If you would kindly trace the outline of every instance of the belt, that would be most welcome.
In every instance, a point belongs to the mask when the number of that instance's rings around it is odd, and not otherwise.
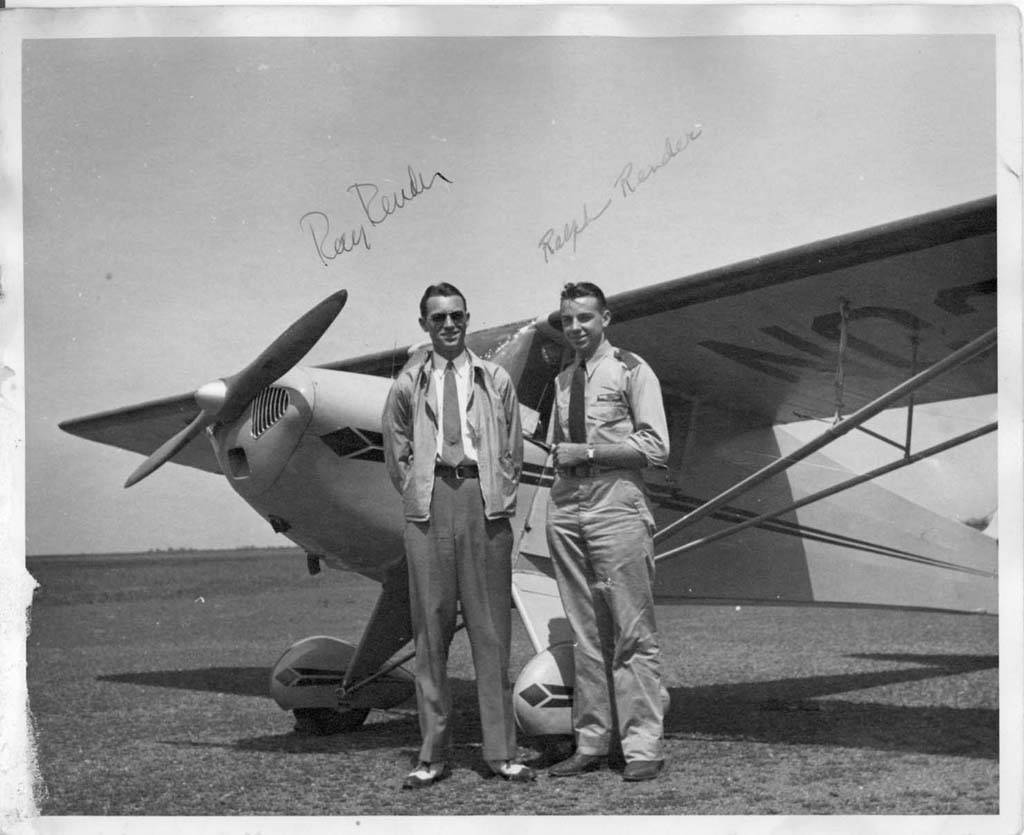
[[[451,478],[459,480],[474,479],[479,477],[479,470],[477,464],[465,464],[457,466],[452,466],[439,463],[435,465],[435,475],[444,478]]]
[[[557,468],[556,472],[563,477],[588,478],[596,476],[602,473],[620,469],[620,467],[608,467],[595,464],[579,464],[581,465]]]

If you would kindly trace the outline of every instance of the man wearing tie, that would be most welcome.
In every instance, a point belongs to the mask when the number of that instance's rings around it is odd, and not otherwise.
[[[382,415],[385,462],[394,485],[402,495],[405,518],[404,543],[408,565],[415,650],[415,677],[422,743],[418,766],[404,779],[403,788],[426,787],[446,776],[450,729],[451,696],[447,674],[448,651],[455,631],[457,603],[461,606],[474,660],[483,737],[483,757],[493,773],[514,781],[533,781],[535,772],[514,760],[516,753],[515,728],[508,674],[511,627],[511,555],[513,536],[509,518],[514,515],[523,450],[518,402],[512,381],[504,369],[475,355],[464,346],[469,319],[463,294],[449,283],[428,286],[420,302],[420,327],[430,335],[432,350],[413,355],[394,382]]]
[[[548,770],[552,777],[574,776],[604,766],[615,729],[619,732],[625,762],[624,781],[652,780],[662,770],[663,700],[653,599],[653,519],[646,502],[641,472],[645,466],[664,466],[668,458],[668,433],[659,380],[640,356],[612,347],[603,333],[611,318],[602,290],[590,283],[567,284],[561,293],[560,316],[564,336],[575,353],[574,361],[557,376],[552,432],[555,478],[548,501],[547,537],[562,602],[575,637],[574,654],[575,677],[573,719],[577,750],[571,757]]]

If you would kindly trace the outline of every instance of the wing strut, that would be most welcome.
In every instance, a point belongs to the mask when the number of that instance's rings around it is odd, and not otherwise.
[[[832,423],[837,425],[842,419],[843,399],[845,375],[843,366],[848,336],[847,331],[849,302],[842,298],[840,308],[840,335],[836,374],[834,383],[835,393],[835,407]],[[912,429],[915,404],[915,395],[913,389],[908,396],[906,422],[905,438],[903,443],[895,441],[862,425],[855,427],[858,431],[900,450],[906,459],[911,453]],[[916,376],[918,367],[918,354],[920,340],[916,326],[910,340],[912,351],[910,377]],[[805,419],[824,420],[808,414]]]
[[[731,500],[802,460],[863,423],[944,372],[994,347],[997,340],[997,332],[994,328],[989,331],[860,409],[788,455],[784,456],[739,482],[732,487],[655,533],[654,540],[658,542],[714,512]]]
[[[749,528],[777,518],[802,507],[899,469],[950,449],[994,431],[998,427],[998,422],[992,422],[984,426],[903,458],[807,496],[780,509],[741,522],[697,540],[693,540],[683,545],[657,555],[654,559],[658,562],[671,557],[675,557]],[[976,572],[988,576],[996,576],[988,572]]]

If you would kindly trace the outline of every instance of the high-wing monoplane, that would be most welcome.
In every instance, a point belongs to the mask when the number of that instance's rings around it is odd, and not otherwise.
[[[996,392],[996,200],[987,198],[612,296],[612,341],[645,357],[661,380],[673,447],[669,467],[645,474],[656,521],[657,597],[663,600],[754,604],[886,606],[995,614],[997,607],[996,541],[974,528],[881,487],[875,479],[996,430],[993,422],[924,448],[913,447],[914,406]],[[311,572],[326,564],[380,580],[382,591],[362,636],[354,646],[323,636],[304,639],[286,651],[272,672],[271,693],[308,730],[327,732],[357,727],[371,708],[391,707],[412,693],[399,653],[411,637],[398,501],[383,466],[381,412],[393,375],[418,347],[409,346],[311,368],[297,364],[344,307],[347,293],[339,290],[297,321],[242,371],[186,394],[63,422],[64,431],[148,456],[127,482],[134,483],[169,461],[223,475],[234,490],[278,532],[305,550]],[[537,654],[523,669],[514,687],[517,718],[529,733],[569,733],[572,676],[568,629],[558,598],[544,536],[545,499],[552,480],[545,440],[552,409],[553,377],[570,356],[554,314],[470,334],[469,347],[506,368],[517,385],[524,420],[525,456],[515,528],[513,598]],[[854,473],[826,455],[828,445],[852,431],[895,449],[893,461]],[[864,424],[896,405],[906,410],[906,432],[899,440],[882,436]],[[800,443],[786,425],[818,418],[822,432]]]

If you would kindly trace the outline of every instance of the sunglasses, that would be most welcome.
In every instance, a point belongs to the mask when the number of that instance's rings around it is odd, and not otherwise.
[[[447,312],[440,312],[432,314],[428,317],[429,322],[436,327],[443,326],[449,317],[453,324],[457,326],[464,324],[466,320],[466,312],[459,310]]]

